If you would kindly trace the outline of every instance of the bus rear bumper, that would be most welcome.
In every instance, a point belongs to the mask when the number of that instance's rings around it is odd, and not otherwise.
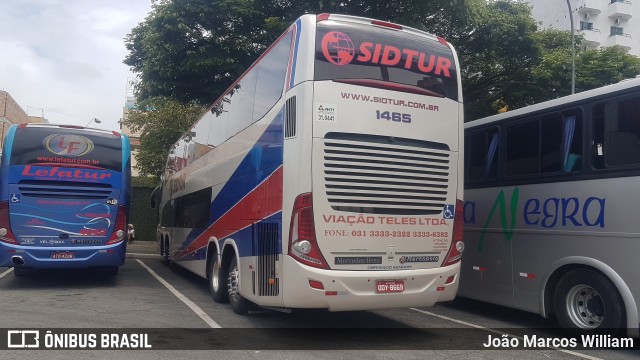
[[[19,246],[8,244],[0,243],[0,267],[12,267],[17,266],[12,259],[19,256],[23,263],[20,267],[39,269],[68,268],[80,268],[114,266],[120,266],[124,264],[126,253],[126,242],[122,242],[114,245],[95,247],[57,247]]]
[[[419,307],[426,307],[431,306],[438,302],[449,301],[454,299],[458,289],[460,262],[450,266],[430,269],[375,271],[343,271],[316,269],[299,263],[284,254],[284,271],[288,276],[287,284],[283,284],[283,300],[286,308],[324,308],[330,311],[348,311]],[[386,281],[393,281],[404,284],[401,292],[390,292],[384,293],[378,292],[377,284],[382,284]],[[311,288],[310,282],[321,283],[324,289]]]

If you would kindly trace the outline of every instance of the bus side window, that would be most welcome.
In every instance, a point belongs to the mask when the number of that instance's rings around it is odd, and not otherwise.
[[[640,163],[640,106],[638,98],[635,98],[607,104],[604,112],[606,120],[605,123],[605,131],[604,154],[606,166],[616,166],[631,165]]]
[[[563,126],[563,142],[562,146],[563,152],[563,170],[568,173],[579,171],[582,167],[582,157],[583,135],[582,118],[581,113],[570,113],[568,114],[563,114],[562,120]]]
[[[467,137],[468,143],[466,147],[468,167],[468,179],[473,182],[477,181],[492,180],[496,180],[497,170],[497,153],[499,134],[496,128],[492,128],[478,133],[473,134]]]
[[[592,111],[592,117],[593,121],[592,128],[591,151],[591,160],[593,168],[598,169],[604,169],[604,104],[597,104]]]

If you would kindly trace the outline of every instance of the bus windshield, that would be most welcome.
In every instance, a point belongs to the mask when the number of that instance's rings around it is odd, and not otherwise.
[[[120,137],[109,133],[93,132],[79,129],[55,127],[32,127],[26,128],[17,127],[12,149],[10,165],[37,165],[97,168],[122,172],[122,143]]]
[[[358,81],[353,84],[375,87],[382,87],[381,82],[406,86],[400,88],[384,86],[386,88],[448,98],[457,101],[458,97],[457,72],[453,54],[448,46],[437,41],[405,32],[397,32],[387,29],[333,21],[324,21],[317,24],[315,59],[315,80],[331,80],[345,82],[356,80],[369,80],[368,82]]]

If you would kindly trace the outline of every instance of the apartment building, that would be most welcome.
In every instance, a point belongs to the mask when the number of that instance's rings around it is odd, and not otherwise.
[[[640,0],[569,0],[569,7],[566,0],[524,0],[532,9],[532,16],[541,23],[541,30],[550,28],[562,30],[570,30],[571,26],[569,11],[570,7],[573,17],[573,22],[576,33],[585,36],[582,45],[589,49],[614,46],[619,46],[631,55],[640,56]]]

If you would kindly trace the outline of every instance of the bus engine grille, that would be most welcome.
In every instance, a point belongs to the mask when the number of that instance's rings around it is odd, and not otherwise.
[[[324,171],[325,189],[329,204],[334,210],[363,213],[429,215],[441,213],[446,202],[450,178],[450,149],[446,144],[433,142],[384,136],[342,133],[328,133],[324,140]]]
[[[83,183],[77,182],[71,183],[67,182],[23,180],[19,182],[19,190],[22,196],[31,197],[49,198],[70,199],[108,199],[112,194],[112,188],[109,184],[95,183]]]

